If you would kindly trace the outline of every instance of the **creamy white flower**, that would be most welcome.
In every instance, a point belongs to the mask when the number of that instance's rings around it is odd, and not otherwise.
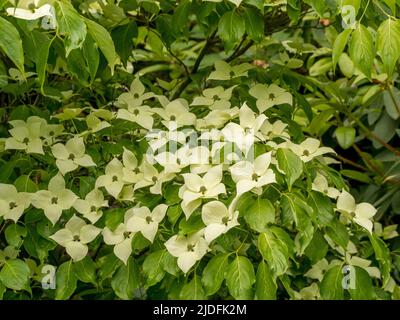
[[[168,251],[171,255],[177,257],[177,263],[180,269],[186,274],[194,264],[204,256],[207,252],[209,250],[208,245],[204,237],[204,232],[205,231],[201,230],[189,236],[180,236],[176,235],[171,237],[165,244]]]
[[[258,84],[249,89],[249,94],[257,99],[256,103],[257,107],[261,113],[275,105],[286,104],[292,104],[292,95],[288,92],[275,84],[269,86],[262,84]]]
[[[335,153],[333,149],[328,147],[320,147],[320,141],[316,139],[312,138],[308,138],[298,145],[288,141],[282,144],[282,147],[286,147],[293,151],[296,155],[300,157],[303,162],[309,162],[314,158],[327,153]]]
[[[285,131],[287,124],[283,123],[280,119],[271,124],[268,120],[265,120],[265,121],[262,126],[261,125],[260,131],[265,139],[266,140],[270,140],[277,137],[285,139],[289,139],[290,138],[289,134]]]
[[[265,120],[267,119],[265,115],[262,114],[256,117],[255,113],[245,104],[239,110],[239,124],[231,122],[226,125],[221,131],[221,132],[224,137],[225,141],[228,141],[238,146],[246,155],[252,146],[253,146],[254,142],[258,140],[260,135],[259,131]]]
[[[188,219],[193,212],[201,203],[201,199],[214,198],[218,198],[218,195],[222,193],[226,193],[225,185],[221,182],[223,174],[221,164],[212,168],[202,177],[194,173],[190,173],[182,174],[184,178],[185,183],[179,190],[179,197],[183,200],[181,204],[183,211]]]
[[[371,220],[374,215],[375,215],[377,211],[371,204],[367,203],[362,203],[356,204],[354,198],[351,194],[344,190],[343,190],[338,197],[336,206],[337,210],[350,216],[354,222],[358,224],[367,230],[372,233],[373,224]]]
[[[132,152],[125,148],[124,147],[123,158],[123,164],[119,159],[115,158],[109,162],[105,168],[105,174],[97,178],[95,186],[97,188],[101,187],[105,187],[108,193],[112,195],[114,198],[119,199],[120,194],[123,189],[125,185],[135,183],[139,181],[143,178],[143,174],[141,173],[135,156]]]
[[[247,77],[248,75],[248,70],[252,69],[254,67],[249,64],[245,63],[238,65],[234,66],[230,66],[227,62],[220,60],[222,61],[216,61],[215,64],[215,71],[213,71],[210,75],[207,80],[230,80],[234,78],[241,77]]]
[[[330,187],[329,187],[327,179],[322,175],[318,172],[312,184],[312,190],[325,194],[329,197],[335,199],[339,196],[340,192],[336,188]]]
[[[186,136],[184,132],[175,130],[169,130],[165,131],[161,130],[156,130],[158,131],[152,131],[146,134],[146,139],[148,142],[152,151],[154,152],[164,147],[164,150],[166,145],[171,146],[171,145],[176,147],[179,144],[184,144],[186,141]]]
[[[140,171],[144,174],[141,180],[137,182],[134,186],[134,191],[138,189],[150,186],[149,191],[154,194],[162,194],[162,183],[169,181],[175,177],[175,174],[164,170],[160,172],[153,166],[146,161],[143,161],[140,167]]]
[[[102,231],[102,235],[105,243],[109,245],[114,245],[113,251],[116,256],[125,264],[127,264],[127,261],[132,252],[132,239],[136,232],[127,231],[127,223],[132,216],[134,212],[127,210],[124,217],[124,222],[119,224],[113,231],[106,226]]]
[[[130,87],[130,91],[122,94],[119,96],[116,102],[116,106],[120,108],[134,108],[142,106],[144,101],[154,97],[154,93],[151,92],[145,93],[145,87],[137,76],[132,82]]]
[[[195,124],[196,117],[193,113],[189,112],[188,104],[186,100],[180,98],[170,102],[163,108],[154,108],[153,111],[159,115],[163,120],[161,121],[165,127],[171,129],[169,130],[179,128],[185,126],[190,126]]]
[[[190,159],[191,151],[188,146],[183,146],[174,153],[168,152],[164,152],[157,154],[154,158],[157,163],[164,167],[164,173],[178,173],[184,168],[189,165]]]
[[[92,159],[89,155],[85,154],[85,146],[82,138],[75,137],[67,141],[65,145],[58,143],[52,146],[52,152],[56,160],[56,164],[62,175],[75,170],[80,166],[85,167],[96,166]]]
[[[237,163],[230,167],[230,171],[233,179],[236,183],[237,193],[238,196],[253,189],[260,190],[260,188],[268,184],[276,182],[274,172],[269,167],[271,160],[271,152],[260,155],[253,162],[247,161],[241,161]]]
[[[151,242],[153,242],[156,234],[158,230],[158,226],[160,222],[164,219],[168,206],[164,204],[160,204],[151,211],[148,207],[132,208],[128,210],[130,213],[131,217],[127,220],[126,229],[131,232],[141,232],[143,236]]]
[[[103,213],[101,209],[103,207],[108,207],[108,201],[104,200],[104,196],[102,192],[98,189],[94,189],[87,194],[84,200],[82,199],[77,199],[74,204],[73,207],[93,224],[97,222],[101,217]]]
[[[18,192],[14,185],[0,183],[0,217],[3,217],[4,220],[10,219],[17,222],[22,215],[25,210],[30,206],[31,194],[24,192]]]
[[[148,106],[145,105],[141,106],[128,106],[127,109],[119,109],[117,113],[117,118],[129,121],[135,123],[148,130],[151,130],[153,126],[154,120],[152,116],[153,112],[153,110]]]
[[[232,91],[237,86],[233,86],[225,90],[222,86],[220,86],[213,88],[208,88],[203,91],[203,96],[199,96],[194,98],[193,103],[192,101],[191,106],[208,106],[212,110],[222,110],[229,109],[231,106],[230,100],[232,95]]]
[[[44,154],[43,149],[43,143],[40,136],[41,132],[41,128],[43,123],[42,121],[38,122],[35,118],[31,117],[25,122],[21,120],[10,122],[14,127],[8,131],[12,137],[5,139],[5,149],[24,150],[28,153],[35,153]]]
[[[65,188],[65,182],[63,176],[59,173],[49,181],[48,190],[40,190],[33,194],[32,199],[32,205],[39,209],[43,209],[44,213],[49,220],[54,224],[58,221],[61,215],[63,210],[70,209],[78,198],[71,190]]]
[[[217,129],[221,128],[229,121],[238,116],[239,111],[240,110],[236,107],[224,110],[213,110],[210,112],[204,117],[200,119],[196,119],[195,128],[198,130],[217,128]]]
[[[226,233],[232,228],[239,225],[238,221],[238,216],[239,212],[234,210],[234,208],[230,206],[229,209],[220,201],[212,201],[205,204],[202,208],[202,219],[206,226],[204,230],[204,236],[207,243],[211,242],[222,234]]]
[[[74,261],[80,261],[86,256],[88,252],[88,248],[87,244],[94,240],[100,233],[101,229],[89,224],[87,224],[80,218],[74,215],[66,224],[64,229],[61,229],[51,236],[49,238],[55,241],[62,246],[66,248],[66,251],[71,257]]]
[[[55,13],[53,8],[50,4],[46,3],[39,7],[39,3],[44,1],[38,0],[18,0],[20,1],[15,1],[16,7],[10,7],[6,9],[7,14],[16,18],[26,20],[36,20],[40,18],[47,17],[51,17],[55,22]]]
[[[92,109],[90,114],[86,117],[86,123],[89,129],[89,130],[85,132],[92,133],[94,133],[102,130],[111,126],[111,125],[108,121],[112,120],[114,118],[114,114],[110,111],[105,109]]]

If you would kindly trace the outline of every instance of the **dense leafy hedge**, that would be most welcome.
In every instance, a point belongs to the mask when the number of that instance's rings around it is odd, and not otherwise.
[[[399,139],[400,96],[398,85],[400,46],[400,25],[397,19],[398,1],[319,0],[234,0],[132,1],[0,0],[0,296],[4,299],[386,299],[399,299],[399,243],[396,223],[400,214]]]

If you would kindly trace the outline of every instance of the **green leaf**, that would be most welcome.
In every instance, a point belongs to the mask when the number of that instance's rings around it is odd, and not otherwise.
[[[188,0],[185,0],[180,2],[178,6],[175,9],[172,18],[173,23],[172,25],[172,29],[175,35],[178,36],[185,32],[185,29],[186,31],[189,20],[189,18],[192,2]]]
[[[85,41],[83,45],[83,53],[88,69],[90,76],[91,81],[92,83],[95,79],[99,64],[100,57],[98,51],[97,46],[90,35],[88,35],[85,40]]]
[[[314,235],[311,241],[305,251],[305,255],[310,259],[313,264],[319,261],[326,256],[329,247],[321,232],[317,230],[314,234]]]
[[[36,56],[35,60],[36,64],[36,71],[40,88],[42,94],[45,94],[43,88],[45,82],[46,76],[46,71],[49,54],[49,51],[54,39],[56,38],[55,36],[50,39],[46,34],[40,32],[34,31],[32,34],[32,40],[35,44],[35,50]]]
[[[369,78],[371,77],[371,73],[373,62],[375,56],[373,40],[372,36],[370,32],[366,27],[359,23],[358,28],[353,31],[351,41],[350,40],[349,53],[351,58],[357,68],[361,71]]]
[[[276,153],[278,164],[280,171],[284,173],[289,190],[290,191],[293,184],[301,175],[303,171],[303,163],[300,158],[289,149],[285,149],[279,148]]]
[[[334,218],[334,213],[332,204],[330,198],[323,194],[319,192],[314,191],[310,191],[307,199],[307,203],[311,206],[313,210],[312,215],[313,220],[317,225],[321,227],[326,226],[330,224]]]
[[[390,9],[391,9],[393,17],[394,16],[396,16],[396,0],[383,0]]]
[[[299,232],[296,237],[296,245],[298,248],[298,252],[301,256],[303,254],[305,249],[313,238],[314,228],[310,218],[313,214],[313,210],[305,201],[295,194],[285,194],[281,201],[283,211],[293,216],[297,229]]]
[[[97,285],[96,278],[96,273],[97,267],[95,263],[90,257],[86,256],[85,258],[77,262],[74,262],[73,266],[75,274],[80,281],[87,283],[91,283],[95,285],[96,286]]]
[[[100,257],[97,262],[99,270],[99,277],[101,281],[102,281],[113,276],[113,275],[122,262],[112,253],[107,255]]]
[[[336,138],[339,144],[343,149],[347,149],[351,147],[355,141],[356,131],[353,127],[338,127],[335,131]]]
[[[167,251],[165,250],[159,250],[149,254],[146,258],[143,263],[143,271],[146,276],[146,283],[149,287],[154,285],[161,281],[164,278],[165,272],[163,268],[163,263],[164,257],[167,253]]]
[[[29,282],[30,270],[27,264],[23,261],[19,259],[13,259],[11,260],[6,260],[3,267],[0,272],[0,281],[8,288],[15,290],[20,290],[24,289],[30,292]]]
[[[77,287],[77,278],[75,273],[75,269],[74,269],[72,260],[68,260],[70,261],[65,262],[57,269],[56,276],[56,293],[55,300],[65,300],[71,297],[75,291]]]
[[[204,290],[202,286],[201,279],[198,275],[195,275],[192,280],[188,283],[184,285],[180,293],[180,299],[187,300],[203,300],[206,298]]]
[[[114,44],[111,36],[105,28],[99,24],[91,20],[85,18],[86,26],[87,24],[88,31],[91,36],[97,44],[107,60],[112,73],[113,75],[115,65],[119,62],[119,58],[116,52]]]
[[[251,39],[257,42],[263,41],[264,37],[264,20],[259,10],[255,10],[257,9],[250,7],[246,7],[244,8],[244,12],[245,28],[246,32],[250,38]]]
[[[255,300],[276,300],[276,296],[277,286],[271,271],[268,266],[266,262],[263,261],[259,264],[256,275],[255,292]]]
[[[56,1],[54,4],[57,22],[58,33],[62,34],[65,38],[64,41],[66,52],[67,57],[71,51],[78,48],[81,48],[86,37],[87,29],[82,16],[80,16],[71,3],[66,1]]]
[[[390,251],[383,240],[379,238],[376,234],[372,233],[374,234],[369,234],[369,238],[370,240],[375,253],[375,256],[379,263],[380,269],[382,276],[383,281],[382,282],[382,287],[385,287],[390,279],[390,272],[392,267],[392,263],[390,253]]]
[[[4,293],[5,293],[7,289],[2,283],[1,281],[0,283],[0,300],[3,300]]]
[[[349,240],[349,234],[346,227],[336,219],[334,220],[333,220],[329,227],[326,228],[326,233],[336,244],[340,246],[344,249],[345,249],[346,251]]]
[[[139,280],[140,272],[138,263],[132,257],[128,257],[127,265],[120,266],[117,272],[113,277],[111,282],[111,286],[113,289],[116,295],[122,299],[127,300],[132,300],[134,296],[135,289],[139,288],[140,282]]]
[[[138,28],[134,20],[130,20],[130,22],[124,25],[118,27],[114,29],[111,33],[112,38],[114,42],[116,51],[121,58],[122,61],[126,67],[126,65],[129,58],[132,54],[134,47],[133,39],[138,36]]]
[[[26,228],[15,223],[13,223],[6,228],[5,233],[5,237],[8,244],[14,246],[15,248],[19,248],[22,244],[23,242],[23,238],[27,236],[27,232]]]
[[[272,203],[267,199],[262,199],[258,196],[257,200],[253,201],[252,205],[244,211],[244,218],[249,225],[252,229],[258,232],[264,232],[267,228],[267,224],[275,222],[275,209]]]
[[[359,181],[370,184],[371,183],[373,183],[371,178],[365,173],[354,170],[350,170],[346,169],[347,170],[340,170],[340,173],[345,177],[346,177]]]
[[[10,59],[17,67],[23,75],[25,73],[24,68],[24,55],[21,37],[17,29],[8,21],[1,17],[0,18],[0,30],[3,30],[0,34],[0,48]]]
[[[385,72],[390,76],[392,75],[397,62],[400,56],[400,22],[391,18],[388,18],[380,25],[377,31],[376,40],[377,54],[381,57],[383,64]]]
[[[321,297],[326,300],[344,300],[344,290],[342,282],[344,278],[344,275],[342,271],[342,265],[338,265],[329,269],[325,274],[323,279],[320,284],[320,289]]]
[[[343,52],[346,45],[348,41],[348,39],[352,31],[352,29],[346,29],[337,36],[333,45],[332,57],[333,67],[335,73],[335,69],[340,57]]]
[[[219,254],[211,258],[207,265],[204,269],[202,275],[202,283],[205,290],[206,295],[209,296],[215,294],[220,288],[224,279],[225,273],[227,269],[229,261],[229,254]]]
[[[354,289],[350,285],[349,289],[350,295],[353,300],[372,300],[376,298],[375,290],[370,277],[367,271],[357,266],[352,267],[352,269],[355,274],[350,273],[350,276],[354,276]],[[351,279],[350,282],[351,284]]]
[[[218,26],[218,34],[224,43],[225,49],[226,51],[230,51],[235,45],[235,44],[239,42],[243,36],[245,32],[245,21],[241,15],[235,10],[227,12],[220,18]]]
[[[21,175],[14,181],[14,185],[19,192],[26,192],[33,193],[37,191],[38,191],[38,186],[26,175]]]
[[[287,270],[289,265],[289,255],[288,248],[285,243],[277,239],[277,238],[271,231],[267,230],[265,232],[260,234],[258,238],[258,248],[260,252],[263,257],[269,264],[275,276],[283,275]]]
[[[236,256],[236,258],[232,261],[228,267],[227,272],[225,276],[227,286],[231,295],[236,299],[244,300],[248,300],[253,298],[252,286],[255,281],[255,275],[253,266],[249,259],[245,257],[241,256]]]

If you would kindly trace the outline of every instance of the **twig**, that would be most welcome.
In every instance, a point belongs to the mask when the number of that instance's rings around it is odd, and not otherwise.
[[[338,154],[332,156],[337,159],[354,167],[359,169],[360,170],[368,172],[369,171],[368,168],[365,167],[353,161]]]
[[[215,30],[207,39],[205,44],[199,54],[192,69],[186,78],[179,84],[177,88],[174,92],[171,97],[171,100],[178,98],[185,89],[191,82],[192,81],[191,76],[191,75],[197,72],[202,60],[204,57],[209,46],[216,34],[217,30]]]

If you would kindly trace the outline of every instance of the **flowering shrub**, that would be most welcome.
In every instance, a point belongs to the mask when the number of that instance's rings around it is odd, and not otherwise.
[[[184,1],[178,5],[173,1],[139,1],[131,6],[127,1],[88,1],[75,8],[73,1],[15,1],[6,7],[0,0],[0,9],[14,18],[0,18],[0,24],[19,34],[17,28],[32,30],[31,45],[42,47],[30,64],[21,59],[18,42],[4,48],[4,36],[0,36],[0,47],[16,67],[14,83],[8,77],[2,85],[10,107],[2,115],[6,119],[0,139],[0,231],[0,296],[7,299],[30,298],[210,299],[387,299],[399,297],[399,287],[393,277],[391,253],[385,240],[397,237],[396,226],[376,223],[377,209],[367,201],[356,201],[341,170],[338,153],[315,134],[302,134],[302,116],[312,119],[314,111],[309,102],[318,97],[303,97],[292,68],[298,70],[304,61],[287,55],[275,64],[285,67],[283,76],[272,76],[269,67],[236,60],[247,39],[242,37],[246,32],[251,44],[264,40],[263,13],[289,17],[288,23],[298,23],[305,9],[320,14],[333,9],[319,6],[316,1],[284,1],[277,3],[270,1]],[[180,38],[206,34],[205,49],[218,33],[226,52],[234,52],[227,59],[223,53],[199,68],[206,51],[201,50],[190,70],[174,52],[187,51]],[[143,66],[132,76],[132,67],[155,59],[168,53],[185,77],[178,83],[180,74],[166,78],[151,77],[151,72],[163,72],[165,65]],[[198,15],[199,30],[189,30],[187,20],[196,6],[202,11]],[[17,106],[11,95],[29,100],[32,90],[39,101]],[[128,33],[136,41],[133,57],[131,43],[121,44],[119,38]],[[171,19],[178,19],[176,30],[163,29]],[[136,27],[143,16],[150,25],[149,29]],[[135,18],[125,24],[119,24],[118,15]],[[164,26],[154,28],[150,15],[158,15],[155,24]],[[216,27],[209,15],[219,16]],[[228,20],[235,22],[228,31]],[[67,74],[66,84],[59,78]],[[50,78],[58,84],[51,87]],[[209,34],[204,29],[216,29]]]

